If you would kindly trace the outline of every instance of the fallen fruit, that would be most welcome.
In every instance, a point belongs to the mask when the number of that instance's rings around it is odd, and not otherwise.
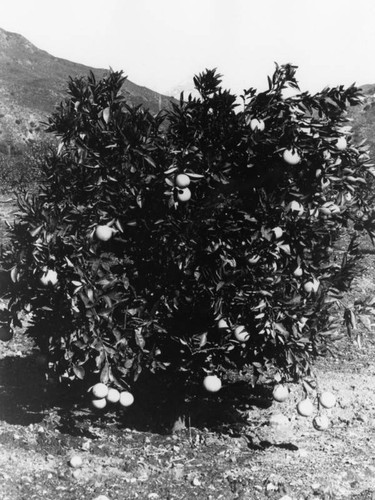
[[[114,233],[114,229],[107,225],[98,225],[95,230],[95,234],[98,240],[106,242],[106,241],[110,240]]]
[[[124,391],[120,393],[120,397],[119,401],[120,405],[124,407],[128,407],[132,405],[134,401],[134,397],[131,393],[127,391]]]
[[[217,392],[221,389],[222,385],[222,383],[220,379],[217,375],[208,375],[204,378],[203,383],[203,387],[209,392]]]
[[[247,331],[243,325],[242,325],[235,327],[234,334],[235,338],[240,342],[245,342],[249,340],[250,336],[249,332],[247,332]]]
[[[313,424],[314,428],[320,431],[322,431],[328,429],[330,425],[330,422],[327,416],[325,415],[322,415],[314,417],[313,422]]]
[[[297,408],[298,413],[302,416],[306,417],[311,416],[314,410],[314,407],[312,402],[309,398],[305,398],[298,403]]]
[[[105,398],[108,394],[108,387],[103,383],[96,383],[92,388],[92,393],[95,398],[100,399]]]
[[[108,393],[106,397],[107,401],[111,403],[115,403],[119,402],[120,398],[120,393],[117,389],[113,388],[109,388],[108,391]]]
[[[319,401],[321,405],[325,408],[329,409],[335,406],[336,402],[336,398],[335,395],[328,391],[324,391],[326,392],[321,393],[319,397]]]
[[[289,392],[288,388],[285,385],[279,384],[274,387],[272,395],[273,395],[273,399],[278,402],[284,402],[289,396]]]
[[[178,174],[176,177],[175,182],[176,186],[177,186],[180,188],[185,188],[189,185],[191,181],[189,176],[185,174]]]
[[[75,455],[71,457],[69,462],[70,466],[74,468],[78,468],[82,466],[83,462],[82,458],[80,456],[76,455]]]

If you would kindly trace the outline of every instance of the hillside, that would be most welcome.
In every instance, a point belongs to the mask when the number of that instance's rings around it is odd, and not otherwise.
[[[94,68],[55,57],[31,44],[27,39],[18,34],[6,31],[0,28],[0,153],[16,153],[22,143],[30,139],[36,138],[41,131],[39,122],[45,120],[55,107],[64,97],[66,93],[68,77],[85,76],[91,71],[100,78],[107,70]],[[170,98],[126,80],[123,90],[130,103],[134,105],[142,104],[153,112],[157,112],[162,107],[168,106]]]

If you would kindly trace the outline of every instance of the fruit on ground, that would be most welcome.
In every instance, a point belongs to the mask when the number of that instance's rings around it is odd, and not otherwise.
[[[219,391],[221,389],[222,385],[221,379],[216,375],[208,375],[204,378],[203,382],[203,386],[206,391],[214,393]]]
[[[182,202],[186,202],[190,200],[191,196],[191,192],[189,188],[187,186],[186,188],[180,189],[178,189],[177,197],[178,201]]]
[[[95,398],[98,399],[106,398],[108,394],[108,388],[104,383],[98,382],[100,383],[95,384],[92,389],[92,393]]]
[[[98,225],[95,231],[95,235],[98,240],[106,242],[106,241],[110,240],[114,233],[114,229],[107,225]]]
[[[40,281],[43,286],[47,286],[51,285],[53,286],[57,284],[58,280],[58,276],[56,271],[54,270],[45,268],[43,273],[40,279]]]
[[[78,468],[82,466],[83,461],[81,457],[79,455],[75,455],[71,457],[69,462],[70,466],[74,468]]]
[[[329,409],[335,406],[336,402],[336,398],[335,395],[328,391],[325,391],[320,394],[319,399],[320,404],[325,408]]]
[[[288,388],[284,385],[280,384],[278,384],[274,387],[273,392],[273,399],[278,402],[284,402],[289,396],[289,392]]]
[[[124,407],[128,407],[132,405],[134,402],[134,397],[130,392],[126,391],[122,391],[120,394],[120,398],[119,401],[120,405]]]
[[[252,131],[264,131],[265,127],[265,125],[264,121],[256,118],[253,118],[250,123],[250,127]]]
[[[285,149],[283,153],[283,158],[285,162],[291,165],[296,165],[301,162],[301,158],[297,151],[296,151],[289,149]]]
[[[115,403],[119,402],[120,398],[120,393],[117,389],[113,388],[109,388],[108,391],[108,393],[106,397],[107,401],[111,403]]]
[[[191,181],[189,176],[185,174],[178,174],[176,177],[175,182],[176,186],[177,186],[180,188],[185,188],[189,185]]]
[[[345,137],[342,136],[337,139],[336,146],[335,144],[337,150],[341,151],[345,150],[347,147],[347,141]]]
[[[308,398],[306,398],[302,400],[297,404],[297,410],[300,415],[306,417],[311,416],[314,410],[314,407],[312,401]]]
[[[313,424],[314,428],[320,431],[322,431],[328,429],[330,424],[329,418],[325,415],[321,415],[314,417],[313,422]]]
[[[103,398],[99,399],[93,399],[92,401],[92,405],[97,409],[103,409],[106,407],[107,403],[107,402],[106,398]]]
[[[0,326],[0,340],[5,342],[10,341],[13,337],[13,332],[9,325],[4,325]]]
[[[250,336],[249,332],[247,331],[243,325],[240,325],[236,327],[234,331],[234,337],[240,342],[245,342],[249,340]]]

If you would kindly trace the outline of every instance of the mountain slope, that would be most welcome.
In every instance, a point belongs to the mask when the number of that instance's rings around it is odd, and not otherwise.
[[[99,78],[108,70],[93,68],[53,56],[43,50],[37,48],[21,35],[0,29],[0,153],[14,152],[18,149],[15,145],[37,137],[41,130],[39,125],[53,110],[66,94],[67,83],[69,76],[86,76],[90,70]],[[129,102],[134,105],[142,104],[152,112],[156,112],[169,105],[170,98],[127,80],[124,84],[123,91]]]

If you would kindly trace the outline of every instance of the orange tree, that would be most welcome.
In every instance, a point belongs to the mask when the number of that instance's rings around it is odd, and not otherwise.
[[[91,73],[87,78],[70,79],[68,97],[49,118],[49,131],[60,140],[56,153],[45,158],[43,169],[44,182],[38,195],[19,195],[19,215],[9,231],[11,242],[2,262],[12,273],[8,320],[18,326],[25,310],[32,313],[33,329],[40,347],[50,353],[50,366],[60,378],[100,381],[118,388],[130,388],[142,372],[164,372],[172,380],[197,381],[209,373],[221,375],[229,369],[250,370],[256,380],[296,379],[309,373],[311,359],[321,352],[338,327],[331,314],[331,304],[352,279],[356,245],[353,239],[342,263],[330,260],[332,245],[342,227],[369,210],[368,157],[351,143],[345,109],[361,100],[357,87],[326,89],[316,95],[297,93],[294,97],[284,98],[285,88],[298,88],[293,65],[277,66],[266,91],[246,90],[239,105],[236,96],[221,88],[220,75],[210,69],[193,79],[200,98],[189,97],[171,105],[171,109],[155,116],[141,107],[129,107],[120,89],[125,78],[114,71],[98,82]]]

